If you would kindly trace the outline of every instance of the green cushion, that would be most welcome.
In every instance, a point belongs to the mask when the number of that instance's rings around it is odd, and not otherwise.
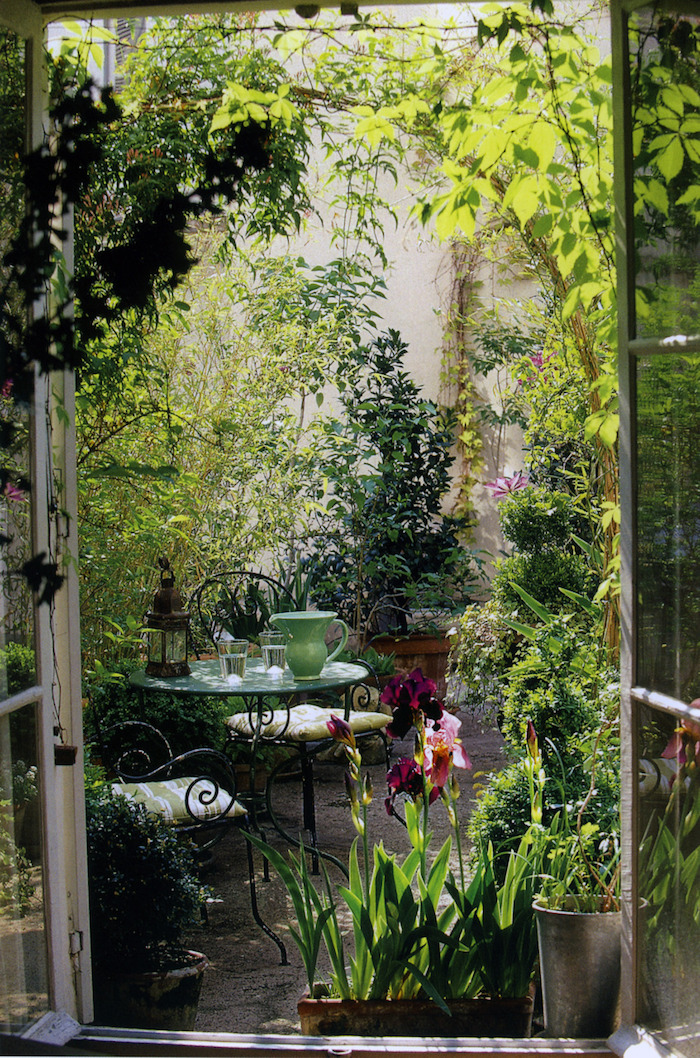
[[[280,737],[292,742],[317,741],[330,738],[327,722],[332,715],[342,716],[342,710],[336,710],[308,704],[293,706],[289,712],[289,722],[287,726],[288,713],[286,709],[276,710],[268,721],[266,716],[262,733],[263,737],[271,738]],[[353,732],[359,734],[382,729],[389,723],[391,717],[377,712],[351,711],[347,720]],[[252,737],[254,730],[250,723],[248,712],[231,715],[226,722],[230,730],[239,735]]]
[[[218,796],[209,803],[209,798],[214,789],[212,780],[191,776],[181,778],[159,781],[124,783],[114,783],[112,787],[113,791],[131,801],[144,804],[150,813],[161,816],[165,821],[174,825],[192,823],[193,819],[186,806],[186,802],[197,820],[204,821],[222,816],[222,818],[233,818],[246,814],[246,809],[237,801],[231,802],[230,794],[220,791]],[[192,783],[195,784],[188,797],[187,792]],[[200,796],[204,798],[204,803],[199,800]]]

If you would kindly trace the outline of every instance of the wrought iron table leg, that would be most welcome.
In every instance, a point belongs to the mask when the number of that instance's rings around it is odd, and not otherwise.
[[[303,820],[304,828],[310,836],[311,840],[312,874],[319,874],[318,842],[317,838],[315,808],[315,795],[313,781],[313,759],[305,753],[301,753],[301,773],[303,808]]]
[[[329,853],[325,852],[314,844],[311,845],[294,836],[282,825],[277,817],[272,801],[274,782],[278,774],[282,772],[284,768],[288,767],[289,761],[283,761],[274,768],[268,779],[266,790],[267,813],[274,829],[291,845],[297,847],[301,846],[305,852],[310,853],[316,865],[314,872],[318,873],[318,864],[319,858],[331,863],[339,869],[345,878],[349,877],[348,868],[341,860]],[[303,765],[304,757],[300,755],[300,765]],[[313,839],[315,843],[316,838],[314,826]],[[312,760],[307,758],[308,764],[312,765]],[[303,766],[301,772],[303,784]],[[306,827],[306,818],[304,822]]]
[[[282,940],[263,920],[260,914],[257,902],[253,853],[251,844],[247,839],[245,842],[247,850],[252,913],[255,921],[260,927],[274,942],[278,947],[281,957],[280,965],[287,966],[288,962],[286,948]]]

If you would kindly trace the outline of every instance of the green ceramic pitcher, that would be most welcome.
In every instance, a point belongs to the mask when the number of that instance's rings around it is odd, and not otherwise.
[[[333,660],[345,647],[349,633],[348,627],[344,621],[337,619],[337,613],[329,611],[293,611],[271,615],[270,623],[278,627],[286,635],[286,662],[296,680],[313,680],[318,678],[325,664]],[[341,641],[329,655],[325,641],[325,635],[328,628],[333,621],[342,627]]]

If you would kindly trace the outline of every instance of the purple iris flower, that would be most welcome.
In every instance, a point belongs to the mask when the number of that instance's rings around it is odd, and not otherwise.
[[[393,807],[396,796],[400,793],[408,794],[413,800],[424,793],[424,779],[422,769],[415,759],[404,757],[394,764],[387,774],[387,782],[389,794],[385,800],[385,805],[388,815],[394,815]],[[438,796],[439,792],[435,787],[430,793],[429,798],[431,802]]]
[[[391,679],[382,693],[380,701],[392,707],[393,717],[386,729],[387,735],[392,738],[403,738],[414,724],[417,712],[422,712],[426,718],[438,721],[443,713],[442,705],[435,696],[436,686],[434,681],[423,676],[421,668],[417,668],[406,677],[396,676]]]
[[[349,724],[343,719],[331,713],[331,719],[326,722],[330,734],[333,739],[338,742],[351,747],[354,749],[356,744],[354,734]]]

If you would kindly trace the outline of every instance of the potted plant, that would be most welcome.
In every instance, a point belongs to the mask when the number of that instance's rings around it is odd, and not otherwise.
[[[111,792],[110,786],[102,784],[88,792],[87,831],[93,977],[96,1021],[101,1024],[142,1028],[193,1029],[206,960],[202,954],[183,949],[183,931],[198,920],[204,898],[196,872],[194,853],[161,818],[148,814],[145,808]]]
[[[566,803],[547,827],[540,824],[544,773],[535,731],[530,722],[528,728],[529,773],[533,778],[533,821],[542,869],[538,894],[533,905],[537,926],[540,974],[546,1034],[553,1037],[606,1038],[618,1027],[621,963],[621,921],[619,897],[620,851],[616,841],[601,840],[597,823],[582,821],[595,789],[595,762],[602,728],[594,747],[590,790],[577,811],[575,826],[571,825]]]
[[[689,1024],[696,1008],[697,928],[700,899],[700,724],[688,717],[659,716],[649,709],[640,743],[641,789],[643,811],[638,867],[641,899],[638,919],[643,963],[643,1006],[650,1023],[659,1024],[668,1003],[668,996],[673,994],[680,1023]],[[691,709],[700,709],[700,698],[690,702]]]
[[[443,634],[463,607],[474,579],[473,556],[459,545],[460,520],[444,513],[444,505],[451,486],[453,424],[448,414],[426,399],[403,366],[407,348],[397,331],[391,330],[357,353],[362,363],[355,380],[341,396],[344,418],[327,420],[324,429],[325,457],[323,470],[328,487],[309,562],[314,572],[313,598],[319,606],[336,611],[355,632],[359,651],[370,643],[380,653],[397,653],[397,667],[406,673],[416,667],[410,659],[403,663],[398,657],[401,642],[411,635],[422,634],[444,642],[438,676],[442,679],[449,643]]]
[[[416,727],[416,757],[400,759],[388,773],[387,811],[403,820],[412,848],[402,859],[388,852],[381,843],[371,847],[367,823],[372,791],[369,777],[361,775],[361,759],[351,729],[335,716],[328,726],[333,736],[345,748],[352,819],[358,835],[352,846],[346,884],[334,887],[326,873],[324,889],[315,888],[302,852],[288,860],[255,835],[247,835],[279,873],[291,897],[297,921],[293,933],[305,966],[310,991],[298,1003],[302,1030],[305,1034],[529,1036],[533,1009],[530,983],[536,958],[536,939],[531,908],[536,879],[526,841],[511,858],[503,886],[495,883],[492,849],[483,850],[473,878],[467,883],[455,806],[458,791],[453,768],[471,766],[458,737],[460,721],[445,711],[435,696],[435,684],[416,670],[406,678],[394,677],[381,696],[394,709],[388,735],[400,738]],[[447,812],[453,833],[430,862],[430,806],[439,799]],[[318,956],[324,944],[331,966],[329,981],[318,980]],[[459,865],[455,873],[449,867],[453,837]],[[346,936],[341,927],[342,917],[350,914],[351,928]],[[405,818],[398,813],[399,795],[405,796]]]

